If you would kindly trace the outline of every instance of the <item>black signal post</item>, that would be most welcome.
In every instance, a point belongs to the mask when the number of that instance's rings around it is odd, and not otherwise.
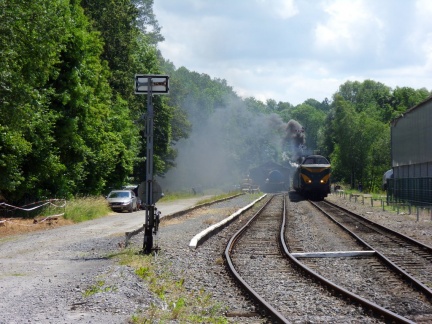
[[[159,214],[155,212],[154,190],[155,188],[153,178],[153,126],[154,114],[152,100],[153,94],[167,94],[169,90],[169,77],[164,75],[141,75],[137,74],[135,77],[135,94],[147,94],[147,103],[146,126],[145,132],[146,142],[146,174],[145,205],[146,215],[144,229],[143,254],[151,254],[153,247],[153,234],[157,234],[159,219]]]

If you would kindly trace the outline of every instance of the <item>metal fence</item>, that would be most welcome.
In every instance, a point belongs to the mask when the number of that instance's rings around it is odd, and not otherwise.
[[[430,219],[432,220],[432,178],[401,178],[399,179],[388,179],[387,182],[388,187],[387,192],[387,205],[393,206],[394,209],[397,209],[398,214],[401,208],[407,209],[409,214],[416,213],[417,215],[417,220],[419,220],[419,214],[425,212],[430,215]]]
[[[416,206],[426,206],[424,207],[432,206],[432,178],[403,178],[399,179],[389,179],[388,182],[387,198],[389,202],[401,203],[405,203]]]

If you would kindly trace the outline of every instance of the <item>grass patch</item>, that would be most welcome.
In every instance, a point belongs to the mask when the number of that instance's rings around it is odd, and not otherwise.
[[[76,223],[85,221],[105,216],[111,212],[111,210],[108,205],[106,199],[102,197],[86,197],[82,198],[78,198],[68,201],[66,206],[64,218],[71,220]]]
[[[159,200],[159,202],[168,202],[177,200],[181,199],[196,198],[207,196],[212,196],[209,198],[204,198],[196,204],[201,204],[211,202],[222,199],[230,197],[241,193],[241,191],[239,190],[234,192],[234,191],[226,193],[222,193],[215,191],[209,191],[205,193],[200,193],[194,194],[190,191],[181,191],[177,192],[165,193],[164,197]],[[260,194],[254,194],[259,198]]]
[[[117,289],[115,288],[110,286],[106,286],[105,283],[105,281],[101,280],[100,279],[97,283],[91,286],[84,291],[83,294],[84,297],[89,297],[97,293],[109,292],[114,291]]]
[[[161,202],[168,202],[177,200],[181,199],[194,198],[201,195],[198,195],[191,193],[193,192],[188,191],[179,191],[181,192],[164,193],[164,197],[163,197],[158,201]]]
[[[217,223],[217,220],[213,218],[210,218],[205,220],[204,219],[203,224],[208,225],[212,225]]]
[[[36,216],[21,218],[7,218],[5,222],[0,224],[0,242],[4,242],[8,240],[11,235],[21,234],[63,226],[86,221],[108,215],[112,212],[106,201],[103,197],[88,197],[84,198],[77,198],[67,201],[65,205],[62,201],[61,206],[49,206],[43,210]],[[65,214],[61,217],[57,216],[64,213]]]
[[[150,255],[139,255],[136,251],[126,250],[123,254],[119,254],[115,256],[122,265],[127,265],[135,269],[135,272],[143,281],[147,282],[149,288],[161,301],[163,307],[153,304],[148,308],[132,316],[131,322],[136,324],[151,323],[166,323],[174,321],[181,323],[211,323],[224,324],[229,322],[223,314],[225,310],[221,304],[212,300],[211,295],[202,290],[196,291],[190,291],[186,289],[184,283],[186,279],[176,277],[169,269],[169,264],[164,263],[163,255],[156,258]]]
[[[197,205],[214,202],[214,201],[228,198],[241,193],[242,192],[238,191],[236,192],[231,192],[217,195],[211,196],[213,197],[203,199],[198,202]],[[252,194],[255,195],[258,197],[261,195],[259,194]]]
[[[12,272],[14,273],[0,273],[0,278],[14,277],[25,277],[29,275],[22,273]]]

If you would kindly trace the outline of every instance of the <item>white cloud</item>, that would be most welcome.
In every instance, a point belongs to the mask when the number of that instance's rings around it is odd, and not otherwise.
[[[363,50],[366,42],[370,43],[370,41],[376,39],[375,44],[381,43],[376,38],[383,27],[383,23],[370,10],[367,6],[366,2],[362,0],[354,0],[350,1],[340,0],[334,1],[326,1],[322,3],[323,9],[328,18],[324,23],[318,23],[315,29],[315,42],[317,49],[334,52],[343,54],[347,51],[356,53]],[[376,49],[376,44],[372,47]]]
[[[432,12],[432,2],[427,0],[417,0],[415,8],[416,8],[416,12],[415,27],[410,39],[412,46],[416,46],[416,48],[422,52],[423,56],[423,66],[426,73],[430,74],[432,71],[432,18],[431,20]]]
[[[341,84],[349,80],[359,80],[372,79],[392,87],[401,86],[410,86],[414,88],[432,88],[432,0],[404,1],[384,0],[254,0],[220,0],[216,1],[200,0],[157,0],[154,4],[156,17],[162,27],[162,33],[166,40],[159,45],[163,56],[174,63],[176,67],[184,66],[190,70],[223,79],[242,97],[252,96],[263,101],[270,99],[298,104],[309,98],[313,98],[319,101],[332,96]]]
[[[311,98],[321,101],[327,98],[331,99],[331,95],[337,91],[339,85],[345,81],[331,77],[326,69],[318,62],[304,61],[300,62],[288,60],[264,62],[258,64],[253,64],[253,62],[238,62],[231,67],[227,66],[225,70],[225,77],[240,97],[253,97],[264,102],[268,99],[273,99],[277,101],[288,102],[294,105],[300,104],[305,100]],[[314,89],[312,94],[311,89]]]
[[[419,14],[423,14],[425,17],[429,18],[428,20],[430,21],[430,16],[432,13],[432,2],[429,0],[417,0],[415,4],[417,10]]]
[[[261,6],[266,8],[270,10],[273,14],[282,19],[288,19],[298,14],[300,12],[295,4],[294,0],[257,0],[257,2],[262,5]]]

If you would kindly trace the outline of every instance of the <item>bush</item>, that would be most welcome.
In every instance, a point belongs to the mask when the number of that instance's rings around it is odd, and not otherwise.
[[[81,222],[89,220],[98,218],[110,214],[111,210],[108,205],[106,199],[103,197],[84,197],[82,198],[76,198],[67,202],[67,204],[64,218],[72,220],[74,222]]]

